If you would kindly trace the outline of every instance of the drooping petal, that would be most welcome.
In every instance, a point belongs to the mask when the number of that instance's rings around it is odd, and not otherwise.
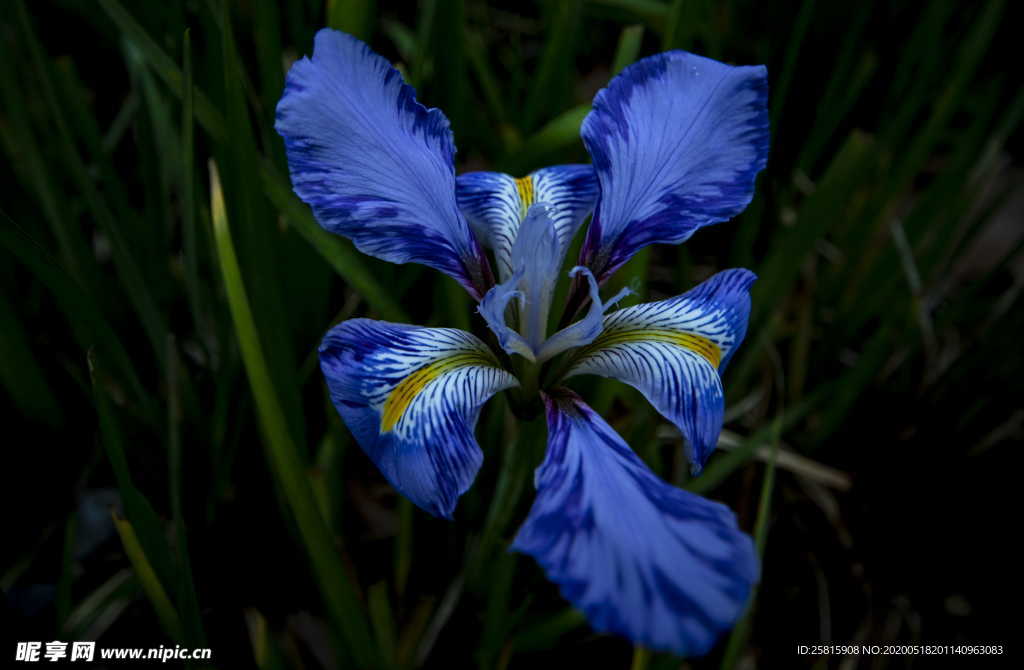
[[[766,69],[762,66],[735,67],[681,51],[671,51],[646,58],[626,68],[595,96],[593,108],[582,124],[581,135],[591,156],[600,187],[599,201],[581,253],[581,263],[591,268],[601,283],[643,246],[656,243],[681,243],[701,227],[730,219],[743,210],[752,198],[755,176],[766,164],[769,140]]]
[[[482,462],[482,455],[473,433],[481,405],[498,391],[517,385],[516,379],[498,365],[486,345],[469,333],[454,329],[427,328],[355,318],[337,325],[326,336],[320,348],[320,363],[336,409],[361,446],[395,488],[427,512],[450,519],[458,498],[471,484]]]
[[[552,206],[551,216],[557,233],[560,249],[563,254],[580,225],[593,208],[598,186],[590,165],[560,165],[540,169],[523,178],[515,178],[498,172],[473,172],[460,175],[457,179],[457,191],[459,206],[483,243],[494,250],[500,278],[504,281],[514,273],[515,268],[510,255],[520,226],[530,206],[535,203],[546,203]]]
[[[499,346],[509,354],[519,354],[531,361],[536,360],[532,347],[516,330],[507,324],[507,309],[512,299],[518,299],[518,306],[520,314],[525,304],[524,294],[518,287],[525,271],[522,269],[507,280],[491,288],[481,301],[478,307],[478,311],[484,319],[487,325],[498,339]]]
[[[567,375],[592,374],[618,379],[638,389],[659,412],[675,424],[687,439],[689,457],[695,472],[699,472],[717,443],[723,420],[724,400],[719,372],[729,361],[745,335],[750,309],[749,288],[756,278],[752,271],[733,269],[718,273],[690,291],[672,299],[636,305],[613,312],[604,318],[604,330],[590,345],[581,350]]]
[[[567,600],[583,611],[594,629],[624,635],[636,644],[689,656],[706,654],[722,632],[732,626],[741,614],[760,569],[751,538],[738,529],[734,515],[726,507],[665,483],[649,470],[607,423],[572,393],[555,397],[545,396],[549,433],[546,458],[535,474],[536,499],[511,548],[534,557]]]
[[[538,360],[545,361],[564,351],[589,344],[602,332],[604,313],[633,291],[627,287],[623,287],[611,300],[605,301],[600,300],[600,290],[597,280],[589,269],[582,266],[575,266],[568,275],[573,279],[582,273],[589,285],[590,305],[586,315],[578,321],[560,330],[545,341],[538,355]]]
[[[362,252],[395,263],[420,262],[454,277],[478,299],[489,286],[487,260],[457,205],[453,157],[455,148],[448,120],[440,110],[426,108],[416,100],[414,91],[387,61],[353,36],[325,28],[316,34],[313,57],[298,60],[289,71],[283,95],[277,106],[275,129],[284,138],[293,187],[301,199],[311,206],[319,223],[327,230],[348,237]]]

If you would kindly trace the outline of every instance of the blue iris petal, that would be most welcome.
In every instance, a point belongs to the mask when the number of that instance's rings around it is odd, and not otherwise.
[[[428,328],[355,318],[338,325],[327,334],[320,348],[320,362],[334,405],[358,443],[394,487],[422,509],[437,516],[451,518],[458,497],[469,488],[481,464],[483,456],[473,434],[480,407],[496,392],[518,385],[514,377],[499,367],[486,345],[471,334],[455,329]]]
[[[490,328],[498,337],[500,345],[509,353],[518,353],[531,360],[536,360],[545,343],[549,311],[564,253],[553,218],[556,209],[546,203],[538,203],[530,206],[516,233],[511,249],[510,259],[515,269],[513,275],[506,281],[492,288],[480,303],[479,310]],[[519,298],[518,320],[520,325],[518,333],[506,324],[506,307],[513,298]]]
[[[470,172],[458,176],[456,189],[459,205],[483,244],[493,249],[500,277],[506,281],[513,273],[512,248],[521,224],[529,207],[535,203],[546,203],[551,207],[550,214],[562,252],[566,250],[576,232],[593,209],[597,193],[597,182],[591,166],[569,164],[542,168],[521,179],[516,179],[506,174],[494,172]]]
[[[417,262],[438,269],[459,281],[478,299],[490,285],[487,260],[457,205],[453,159],[455,148],[448,120],[440,110],[425,108],[395,68],[360,41],[343,33],[324,28],[316,34],[313,57],[298,60],[289,71],[283,96],[277,106],[276,129],[284,139],[294,191],[312,208],[317,219],[325,229],[350,238],[362,252],[395,263]]]
[[[743,210],[752,198],[756,174],[766,165],[769,140],[766,69],[762,66],[733,67],[679,50],[648,57],[626,68],[595,96],[593,109],[585,119],[580,133],[593,161],[600,188],[598,204],[581,253],[581,263],[591,268],[601,283],[644,245],[683,242],[702,226],[728,220]]]
[[[541,203],[530,207],[520,227],[512,249],[512,259],[514,266],[523,270],[523,277],[520,283],[525,302],[521,317],[521,332],[534,351],[538,352],[546,336],[548,316],[564,253],[552,216],[556,210],[547,204]]]
[[[705,655],[721,632],[732,626],[741,614],[760,569],[751,538],[738,529],[734,515],[722,505],[666,484],[650,471],[611,428],[577,397],[568,392],[556,398],[545,396],[549,430],[547,456],[534,475],[538,494],[528,517],[516,537],[512,549],[532,555],[561,590],[563,596],[584,612],[594,629],[623,635],[635,643],[684,655]]]
[[[481,301],[477,309],[490,329],[497,337],[499,346],[509,354],[519,354],[532,361],[536,359],[531,346],[516,330],[507,325],[507,309],[512,299],[517,299],[519,311],[522,312],[525,303],[524,294],[518,287],[525,273],[524,269],[520,269],[508,280],[492,287]]]
[[[558,331],[545,342],[538,356],[538,360],[547,360],[564,351],[589,344],[603,331],[603,321],[605,312],[634,291],[625,286],[609,300],[604,302],[600,299],[598,282],[590,270],[582,266],[575,266],[568,275],[574,277],[583,274],[589,286],[590,306],[586,315],[577,322]]]
[[[720,375],[745,336],[750,308],[749,288],[757,277],[743,268],[720,272],[688,292],[671,299],[636,305],[613,312],[604,318],[603,331],[576,359],[567,376],[593,374],[620,380],[638,389],[660,413],[674,423],[687,439],[688,455],[695,473],[699,472],[716,445],[722,426],[724,411],[724,397]]]

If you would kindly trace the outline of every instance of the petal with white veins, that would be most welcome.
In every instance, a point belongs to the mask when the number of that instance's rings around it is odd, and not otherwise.
[[[494,393],[518,385],[516,378],[500,367],[485,344],[471,334],[456,329],[428,328],[355,318],[337,325],[326,335],[320,348],[320,362],[334,405],[362,448],[394,487],[427,512],[450,519],[459,496],[469,488],[481,464],[483,456],[473,433],[480,408]]]
[[[743,268],[720,272],[688,292],[672,299],[636,305],[610,313],[605,317],[601,334],[578,353],[567,376],[591,374],[618,379],[638,389],[661,414],[676,424],[688,441],[688,456],[695,472],[699,472],[716,445],[723,421],[724,403],[720,371],[729,361],[745,335],[750,309],[749,288],[757,276]]]
[[[483,243],[494,250],[500,279],[505,281],[515,272],[515,265],[512,260],[512,249],[528,210],[534,203],[545,203],[552,207],[551,216],[557,235],[560,254],[564,254],[577,230],[593,209],[597,190],[596,180],[591,166],[570,164],[542,168],[522,178],[514,178],[506,174],[494,172],[472,172],[459,175],[457,179],[457,194],[459,206]]]

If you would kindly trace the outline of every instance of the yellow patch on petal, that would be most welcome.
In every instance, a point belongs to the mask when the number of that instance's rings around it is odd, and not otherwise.
[[[716,368],[720,365],[722,357],[722,350],[717,344],[705,337],[691,333],[681,331],[665,329],[627,329],[616,331],[606,331],[587,347],[583,355],[589,354],[604,348],[618,344],[649,341],[663,342],[676,345],[700,355]]]
[[[520,202],[520,219],[524,218],[529,207],[534,201],[534,185],[532,176],[528,176],[515,179],[515,183]]]
[[[480,366],[497,367],[492,359],[482,352],[463,352],[448,357],[439,359],[427,364],[408,375],[391,391],[384,403],[381,418],[381,433],[390,432],[401,418],[415,398],[432,381],[444,374],[463,367]]]

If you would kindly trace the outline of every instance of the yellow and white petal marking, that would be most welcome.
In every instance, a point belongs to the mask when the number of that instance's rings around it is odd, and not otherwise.
[[[580,226],[593,209],[597,195],[597,183],[590,165],[560,165],[540,169],[531,174],[533,189],[533,201],[547,203],[553,207],[552,219],[563,252],[567,249]]]
[[[381,417],[381,434],[392,431],[418,397],[435,381],[444,375],[463,370],[481,368],[504,372],[490,354],[477,351],[466,351],[435,360],[417,369],[399,382],[387,396],[382,408]]]
[[[532,174],[524,177],[515,179],[515,186],[518,198],[520,221],[525,218],[527,210],[534,201],[534,182]]]
[[[700,355],[715,368],[719,368],[722,358],[722,348],[709,338],[693,333],[675,330],[661,329],[638,329],[605,330],[593,343],[582,349],[579,355],[581,359],[601,349],[633,343],[656,342],[671,344]]]
[[[511,263],[511,249],[527,211],[532,204],[545,203],[553,207],[552,218],[561,248],[565,249],[583,221],[592,210],[597,192],[597,183],[590,165],[559,165],[540,169],[524,177],[516,178],[506,174],[494,172],[472,172],[459,175],[457,182],[457,195],[459,206],[480,240],[486,246],[494,250],[501,282],[507,280],[516,272]]]
[[[687,455],[696,469],[701,467],[716,444],[721,427],[724,407],[724,396],[718,371],[723,355],[721,346],[708,337],[681,330],[657,328],[608,329],[589,345],[581,349],[567,376],[592,374],[621,381],[637,389],[666,418],[674,423],[688,440]]]
[[[486,345],[470,333],[454,329],[421,327],[364,319],[350,319],[329,330],[319,350],[321,367],[335,408],[359,444],[389,482],[421,508],[437,516],[450,518],[459,496],[470,486],[484,458],[473,433],[481,406],[497,392],[517,385],[516,377],[499,367]]]
[[[756,277],[750,271],[734,269],[721,272],[685,294],[666,300],[632,306],[608,314],[604,320],[604,330],[593,342],[579,350],[567,376],[591,374],[618,379],[638,389],[660,413],[678,426],[690,443],[690,456],[695,468],[699,468],[716,445],[722,422],[724,399],[719,373],[745,335],[750,306],[749,289]]]
[[[518,385],[515,377],[501,367],[486,346],[473,335],[454,329],[421,329],[420,333],[430,336],[416,351],[382,353],[376,363],[398,374],[381,379],[370,392],[371,404],[380,413],[379,435],[392,434],[399,438],[423,440],[444,439],[452,429],[451,420],[454,415],[471,415],[485,399],[497,392]]]

